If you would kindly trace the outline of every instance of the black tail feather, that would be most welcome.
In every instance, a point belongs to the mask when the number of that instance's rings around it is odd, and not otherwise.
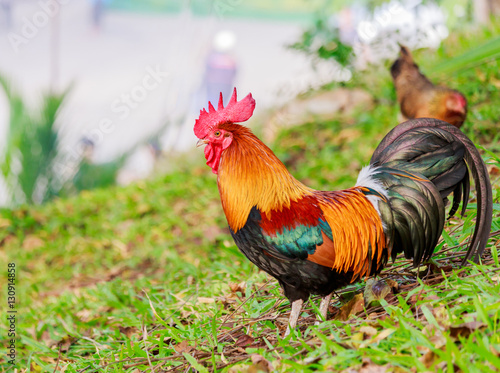
[[[471,140],[457,128],[445,122],[436,119],[422,118],[405,122],[399,125],[386,135],[374,153],[371,160],[371,165],[390,167],[420,174],[431,180],[444,199],[453,192],[453,202],[450,212],[450,217],[458,210],[459,204],[462,199],[462,216],[467,206],[470,190],[469,171],[472,175],[476,187],[478,208],[475,229],[462,265],[472,258],[476,263],[484,251],[488,240],[492,221],[492,190],[487,170],[479,152]]]
[[[445,219],[444,204],[439,192],[432,182],[420,175],[409,173],[400,169],[384,167],[378,167],[371,176],[383,185],[388,199],[378,203],[385,229],[384,233],[396,236],[394,244],[391,248],[393,258],[402,251],[407,259],[413,259],[414,266],[431,256],[441,234]]]

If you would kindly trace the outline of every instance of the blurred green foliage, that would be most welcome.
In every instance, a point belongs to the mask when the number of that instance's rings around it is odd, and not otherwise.
[[[500,59],[500,35],[496,36],[492,35],[492,39],[488,40],[482,44],[476,46],[457,56],[443,61],[439,64],[433,67],[432,74],[444,76],[451,73],[476,67],[479,65],[492,61],[496,61]],[[499,31],[497,26],[494,25],[491,27]]]
[[[302,22],[307,22],[311,20],[312,10],[322,6],[326,2],[323,0],[313,0],[309,1],[297,0],[277,0],[273,1],[257,0],[252,1],[242,0],[195,0],[191,1],[177,0],[168,1],[160,0],[110,0],[108,6],[112,9],[128,11],[159,13],[161,12],[170,13],[179,13],[188,10],[193,14],[199,16],[215,16],[220,18],[231,17],[240,17],[265,19],[292,20]]]
[[[7,182],[13,199],[12,204],[42,202],[47,200],[57,193],[52,187],[55,176],[52,165],[57,153],[57,147],[58,137],[55,125],[57,113],[67,95],[66,91],[60,94],[47,93],[43,98],[40,111],[36,112],[30,110],[22,98],[11,86],[6,79],[0,77],[0,83],[6,93],[10,106],[10,116],[6,150],[1,167],[3,175]]]
[[[315,13],[310,25],[304,30],[298,41],[290,45],[291,48],[305,53],[314,59],[334,60],[344,67],[348,66],[355,59],[354,50],[350,45],[343,43],[340,39],[338,25],[333,21],[333,16],[341,8],[339,3],[335,7],[327,3],[323,3]],[[500,35],[499,31],[500,23],[493,18],[492,23],[483,28],[482,32],[488,34],[491,39],[481,38],[484,44],[478,46],[477,41],[467,40],[472,43],[464,54],[457,55],[455,52],[453,57],[446,60],[441,60],[439,64],[433,67],[433,74],[450,74],[456,71],[471,68],[480,64],[500,58]],[[455,15],[448,24],[452,29],[460,28],[460,32],[452,31],[452,35],[461,35],[462,39],[467,39],[467,30],[476,29],[476,26],[470,23],[459,22]],[[441,5],[445,10],[446,14],[454,14],[457,6],[472,12],[473,4],[468,1],[462,1],[451,3],[447,1],[440,1]],[[367,10],[372,10],[386,1],[373,0],[363,2]],[[346,3],[341,6],[346,7],[351,4]]]
[[[326,15],[322,13],[317,15],[313,25],[304,31],[299,41],[289,46],[292,48],[305,53],[313,57],[327,60],[332,59],[339,63],[342,66],[347,66],[352,61],[353,55],[353,48],[340,40],[338,28],[329,21]]]
[[[95,164],[85,159],[81,161],[77,172],[73,178],[72,184],[77,191],[90,190],[98,188],[104,188],[109,187],[115,184],[117,175],[119,171],[125,163],[126,157],[123,155],[115,160],[100,164]]]
[[[103,164],[95,164],[83,156],[72,171],[69,179],[65,179],[56,165],[58,154],[59,133],[55,125],[59,111],[68,93],[69,89],[59,94],[49,92],[42,96],[40,109],[36,110],[30,108],[21,96],[6,79],[0,76],[0,85],[5,92],[9,105],[9,124],[5,151],[0,156],[0,169],[6,182],[11,199],[7,205],[11,207],[23,204],[43,203],[57,196],[66,196],[85,190],[107,187],[115,184],[117,174],[124,164],[126,159],[125,154],[114,160]]]
[[[425,50],[417,51],[415,56],[423,73],[427,75],[431,80],[439,84],[444,84],[462,92],[468,100],[469,108],[466,122],[461,129],[474,141],[486,145],[491,151],[500,152],[500,32],[500,19],[487,25],[480,27],[467,27],[459,33],[452,33],[434,54]]]

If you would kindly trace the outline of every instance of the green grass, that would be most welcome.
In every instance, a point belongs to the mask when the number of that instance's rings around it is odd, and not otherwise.
[[[470,94],[470,115],[465,127],[465,132],[494,153],[485,153],[494,183],[494,232],[482,264],[459,269],[458,262],[472,230],[476,206],[473,198],[466,217],[449,221],[436,257],[439,267],[431,267],[427,277],[419,278],[406,260],[398,259],[382,276],[398,281],[399,291],[376,306],[371,306],[343,321],[336,319],[341,307],[363,288],[363,282],[339,291],[340,297],[331,306],[328,322],[313,326],[319,301],[313,298],[305,307],[299,328],[287,338],[282,338],[290,307],[275,281],[252,265],[236,248],[227,229],[218,194],[215,177],[203,163],[203,152],[198,150],[196,162],[187,161],[167,175],[126,187],[96,190],[68,199],[57,199],[49,204],[0,211],[0,257],[2,280],[7,280],[7,262],[16,263],[17,367],[22,372],[97,372],[188,371],[189,366],[198,371],[257,371],[258,367],[278,371],[369,371],[375,366],[390,372],[431,371],[491,372],[500,370],[500,276],[499,265],[500,197],[497,127],[499,123],[498,108],[491,93],[500,76],[497,60],[470,70],[463,70],[450,77],[447,83]],[[374,110],[326,122],[310,123],[281,132],[272,147],[297,177],[317,189],[335,189],[352,185],[362,165],[366,164],[380,139],[396,123],[397,109],[388,71],[380,70],[358,76],[348,85],[365,87],[376,99]],[[448,57],[423,52],[416,56],[438,63]],[[471,39],[450,39],[449,43],[459,52]],[[0,328],[3,349],[7,346],[7,325],[4,318]],[[6,287],[2,286],[0,293],[2,312],[6,305]],[[486,32],[472,35],[477,42],[488,37]],[[4,372],[12,368],[3,358],[0,364]],[[443,50],[452,48],[446,43]]]

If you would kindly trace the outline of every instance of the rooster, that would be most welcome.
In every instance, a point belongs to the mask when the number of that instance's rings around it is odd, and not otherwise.
[[[407,119],[422,118],[434,118],[442,120],[460,128],[464,122],[467,114],[467,103],[466,99],[460,92],[446,87],[434,85],[427,77],[420,72],[419,67],[415,64],[410,51],[404,46],[400,46],[400,56],[392,65],[390,70],[394,83],[402,115]]]
[[[473,176],[477,191],[478,210],[475,230],[463,263],[472,258],[477,261],[486,246],[492,219],[492,191],[486,167],[475,145],[458,129],[440,120],[424,119],[408,121],[394,128],[383,140],[376,150],[369,165],[361,170],[355,187],[338,191],[317,191],[306,186],[292,176],[273,152],[246,127],[240,124],[252,116],[256,103],[250,94],[238,102],[235,88],[228,105],[224,107],[221,93],[217,111],[209,101],[207,110],[203,109],[195,123],[194,132],[199,139],[197,146],[206,145],[204,151],[208,165],[216,175],[223,209],[232,235],[238,247],[250,261],[278,280],[292,306],[287,333],[296,326],[303,302],[312,294],[323,296],[319,316],[325,320],[332,292],[336,289],[381,271],[390,257],[395,258],[401,251],[416,266],[430,258],[444,227],[446,196],[453,194],[450,216],[457,211],[459,203],[463,201],[462,214],[466,207],[469,193],[469,171]]]

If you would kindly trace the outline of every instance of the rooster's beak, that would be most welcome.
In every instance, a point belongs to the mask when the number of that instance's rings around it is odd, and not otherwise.
[[[196,142],[196,147],[198,147],[208,144],[208,140],[204,139],[199,139],[197,143]]]

